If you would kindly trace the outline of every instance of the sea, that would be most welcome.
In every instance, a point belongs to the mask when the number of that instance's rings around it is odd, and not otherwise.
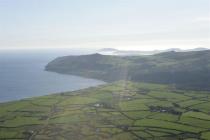
[[[44,70],[45,67],[49,62],[57,57],[67,55],[79,55],[91,53],[92,52],[77,50],[49,50],[0,50],[0,102],[5,102],[23,99],[33,97],[69,91],[72,91],[86,88],[100,85],[105,84],[105,82],[98,80],[93,79],[89,79],[77,76],[71,75],[66,75],[50,72]]]

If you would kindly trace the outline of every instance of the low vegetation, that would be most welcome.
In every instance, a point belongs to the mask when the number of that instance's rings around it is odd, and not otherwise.
[[[195,91],[179,90],[171,86],[157,84],[139,83],[124,81],[120,81],[114,83],[72,92],[61,93],[52,95],[26,99],[18,101],[3,103],[0,104],[0,139],[10,139],[47,140],[56,139],[60,140],[64,139],[81,140],[126,140],[130,139],[135,140],[139,139],[146,140],[175,140],[179,139],[186,140],[210,140],[210,93],[203,91]]]

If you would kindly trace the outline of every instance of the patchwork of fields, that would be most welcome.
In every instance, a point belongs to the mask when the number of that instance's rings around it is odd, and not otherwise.
[[[143,83],[134,83],[125,81],[122,81],[97,87],[76,91],[45,96],[0,104],[0,139],[26,139],[31,140],[35,139],[40,140],[47,140],[56,139],[60,140],[64,139],[81,140],[135,140],[139,139],[146,140],[175,140],[179,139],[188,140],[210,140],[210,93],[198,91],[188,91],[178,90],[173,87],[163,85]]]

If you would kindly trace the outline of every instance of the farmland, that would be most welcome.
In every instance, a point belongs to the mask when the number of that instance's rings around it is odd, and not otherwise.
[[[210,93],[202,91],[190,91],[178,90],[173,87],[165,85],[144,83],[137,83],[126,81],[121,81],[113,83],[72,92],[61,93],[45,96],[26,99],[10,102],[0,104],[0,139],[26,139],[30,140],[37,139],[54,139],[63,140],[61,139],[90,140],[94,139],[103,140],[109,139],[112,140],[120,140],[137,139],[148,140],[152,139],[157,140],[174,140],[178,139],[191,140],[206,140],[210,139]]]

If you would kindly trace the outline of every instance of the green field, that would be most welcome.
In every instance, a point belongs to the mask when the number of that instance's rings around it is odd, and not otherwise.
[[[0,104],[0,139],[9,139],[13,140],[23,139],[34,140],[32,139],[43,140],[49,140],[53,139],[62,140],[108,140],[163,140],[210,140],[210,93],[202,91],[189,91],[179,90],[169,86],[165,85],[120,81],[120,82],[111,83],[109,84],[77,91],[62,93],[10,102]]]

